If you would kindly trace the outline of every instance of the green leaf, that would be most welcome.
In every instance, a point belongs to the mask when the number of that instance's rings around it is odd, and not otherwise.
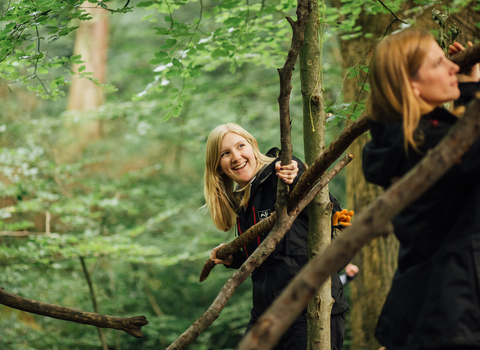
[[[217,48],[211,53],[211,57],[214,58],[223,57],[227,57],[229,53],[227,50],[221,48]]]
[[[153,1],[141,1],[143,2],[139,2],[137,5],[136,3],[136,7],[143,7],[143,8],[151,6],[153,3]]]
[[[161,50],[165,50],[173,47],[177,42],[177,40],[175,39],[166,39],[165,42],[165,44],[160,47]]]
[[[81,72],[85,70],[86,68],[85,64],[84,66],[83,64],[80,68],[79,66],[78,72]]]
[[[46,67],[41,66],[37,68],[37,74],[46,74],[48,73],[48,69],[44,68]]]
[[[32,43],[25,48],[25,51],[29,51],[34,49],[36,45],[36,43],[34,42]]]
[[[33,56],[32,55],[32,59],[41,59],[45,56],[44,55],[43,53],[39,53],[37,54]]]

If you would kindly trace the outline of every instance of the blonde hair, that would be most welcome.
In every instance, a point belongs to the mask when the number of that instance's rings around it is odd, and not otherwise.
[[[416,78],[420,67],[429,50],[434,39],[433,35],[429,32],[417,29],[406,29],[398,33],[391,35],[380,43],[375,50],[370,70],[370,81],[371,91],[367,105],[370,118],[374,120],[387,122],[402,121],[404,133],[405,146],[407,150],[409,142],[416,150],[417,146],[414,138],[414,132],[418,126],[421,116],[433,110],[432,106],[428,104],[421,98],[415,94],[411,86],[410,82]]]
[[[224,174],[221,174],[219,166],[221,156],[220,152],[223,137],[228,133],[232,132],[246,139],[252,147],[256,162],[256,173],[265,165],[270,163],[275,159],[263,155],[260,151],[256,139],[248,132],[238,125],[231,123],[217,126],[210,134],[207,141],[206,150],[206,158],[205,181],[204,196],[206,200],[206,204],[210,211],[215,226],[220,230],[227,231],[232,228],[235,224],[238,209],[247,205],[250,195],[250,187],[248,184],[242,191],[244,197],[240,198],[234,195],[234,181]]]

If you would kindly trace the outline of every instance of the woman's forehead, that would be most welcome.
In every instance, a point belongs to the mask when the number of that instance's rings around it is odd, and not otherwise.
[[[228,132],[223,136],[221,141],[220,144],[222,148],[234,145],[240,142],[248,142],[248,140],[242,136],[234,132]]]

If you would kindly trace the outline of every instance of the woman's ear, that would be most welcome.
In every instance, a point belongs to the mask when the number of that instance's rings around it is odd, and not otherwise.
[[[410,81],[410,85],[412,90],[415,95],[415,96],[420,97],[420,90],[418,86],[415,81]]]

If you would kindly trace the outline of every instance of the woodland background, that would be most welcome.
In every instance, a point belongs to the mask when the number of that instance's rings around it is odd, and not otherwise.
[[[164,349],[204,313],[232,272],[220,267],[214,270],[207,281],[198,283],[199,272],[212,247],[231,240],[235,233],[216,230],[204,205],[203,186],[205,142],[210,131],[220,123],[236,122],[255,135],[263,152],[280,144],[277,101],[279,90],[277,69],[283,65],[292,32],[284,16],[295,14],[296,2],[287,0],[129,1],[90,2],[64,1],[1,1],[0,6],[0,101],[0,288],[27,298],[93,312],[91,293],[86,276],[91,280],[99,313],[118,316],[145,315],[150,323],[143,327],[144,338],[136,339],[119,330],[103,330],[109,349]],[[325,128],[327,144],[338,135],[349,120],[354,120],[363,112],[369,59],[374,44],[386,33],[398,28],[402,21],[434,30],[447,44],[457,27],[462,31],[459,42],[480,38],[480,1],[403,1],[334,0],[321,3],[323,88],[325,112],[332,113]],[[346,290],[352,308],[348,317],[345,349],[373,349],[372,329],[395,267],[396,243],[392,236],[372,241],[353,261],[361,267],[361,274]],[[103,349],[96,328],[34,315],[0,305],[0,349]],[[196,349],[234,349],[238,343],[248,321],[251,302],[250,281],[239,287],[220,316],[189,348]],[[359,211],[380,192],[364,182],[360,172],[360,151],[366,134],[350,148],[357,158],[328,185],[331,191],[346,208]],[[302,106],[299,77],[294,72],[291,102],[292,133],[294,154],[303,159]],[[52,9],[44,15],[32,11],[36,6]],[[82,11],[88,11],[93,19],[82,22]]]

